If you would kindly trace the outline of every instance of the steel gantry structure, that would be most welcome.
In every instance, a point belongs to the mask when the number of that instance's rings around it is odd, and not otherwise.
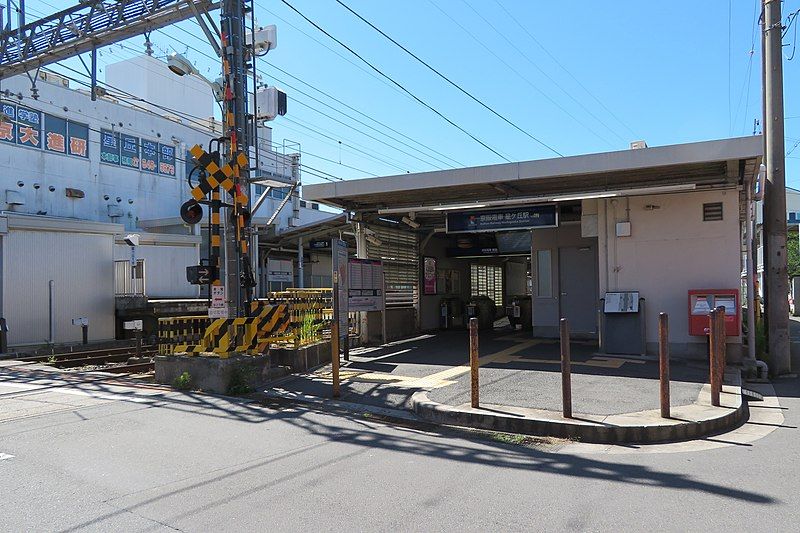
[[[0,79],[27,72],[105,46],[193,17],[200,19],[204,16],[210,22],[209,11],[219,8],[221,2],[209,0],[81,0],[77,5],[54,14],[0,34]]]

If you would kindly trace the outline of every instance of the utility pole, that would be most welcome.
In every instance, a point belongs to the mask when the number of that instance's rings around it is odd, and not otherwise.
[[[238,169],[233,178],[237,192],[243,192],[249,195],[249,165],[239,166],[234,165],[237,154],[242,153],[249,157],[249,139],[247,123],[247,85],[245,29],[245,8],[243,0],[224,0],[221,13],[221,47],[223,63],[225,114],[222,118],[224,126],[224,135],[227,139],[228,149],[226,154],[233,168]],[[250,223],[241,224],[239,217],[249,218],[246,207],[233,199],[233,207],[228,208],[229,216],[225,217],[226,224],[225,247],[225,273],[229,314],[230,318],[246,316],[249,312],[250,286],[243,287],[243,280],[249,280],[248,237],[242,233]]]
[[[773,372],[779,375],[791,372],[789,344],[789,317],[788,296],[789,290],[787,260],[787,224],[786,215],[784,113],[783,90],[781,0],[764,0],[763,48],[764,52],[764,131],[766,144],[765,156],[767,172],[764,194],[764,239],[766,246],[764,256],[767,285],[768,349]]]

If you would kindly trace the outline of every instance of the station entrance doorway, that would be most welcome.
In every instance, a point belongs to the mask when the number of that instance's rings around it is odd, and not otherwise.
[[[446,230],[437,233],[423,243],[420,251],[427,268],[423,283],[421,312],[423,329],[465,327],[469,318],[477,313],[482,329],[515,327],[531,331],[535,337],[557,338],[560,317],[568,318],[572,332],[583,338],[596,338],[598,330],[598,257],[596,232],[587,231],[581,224],[582,202],[523,207],[510,207],[506,209],[480,209],[439,215],[439,221],[445,223]],[[537,214],[541,217],[540,221],[524,220]],[[521,216],[518,227],[514,227],[514,215]],[[491,222],[481,225],[481,217]]]

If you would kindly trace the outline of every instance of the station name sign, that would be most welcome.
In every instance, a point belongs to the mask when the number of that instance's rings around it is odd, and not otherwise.
[[[518,207],[477,211],[451,212],[447,213],[447,233],[465,233],[502,231],[557,227],[558,223],[557,208],[554,204]]]

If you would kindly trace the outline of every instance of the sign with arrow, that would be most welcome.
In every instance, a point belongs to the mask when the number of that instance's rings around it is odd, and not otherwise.
[[[195,265],[186,267],[186,274],[187,280],[190,284],[201,285],[210,283],[212,280],[216,279],[216,267],[208,265]]]

